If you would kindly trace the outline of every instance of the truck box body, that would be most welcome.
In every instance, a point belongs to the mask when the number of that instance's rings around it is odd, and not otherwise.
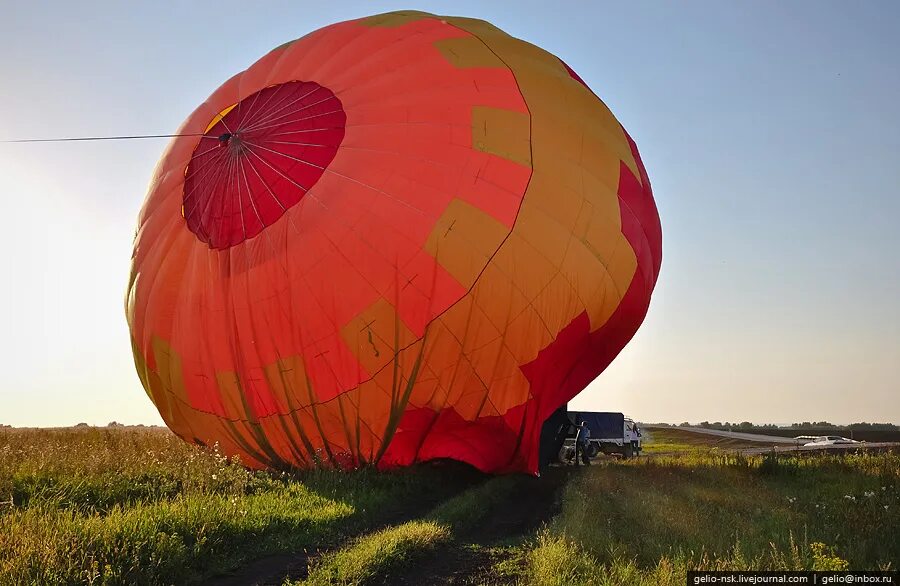
[[[570,437],[575,438],[575,423],[582,419],[590,430],[590,442],[597,453],[619,454],[626,458],[639,454],[642,449],[641,433],[634,421],[620,412],[570,412],[569,415],[572,425]]]
[[[623,440],[624,418],[623,413],[607,412],[580,412],[575,416],[580,416],[586,424],[590,430],[590,437],[592,440],[605,441],[613,441],[621,445]]]

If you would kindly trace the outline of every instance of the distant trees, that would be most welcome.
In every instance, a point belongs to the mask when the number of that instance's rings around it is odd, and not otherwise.
[[[849,429],[856,430],[880,430],[895,431],[899,429],[897,425],[890,423],[875,423],[861,422],[859,423],[853,423],[847,426]]]
[[[845,426],[836,425],[826,421],[813,422],[805,421],[801,423],[792,423],[790,428],[841,428]]]

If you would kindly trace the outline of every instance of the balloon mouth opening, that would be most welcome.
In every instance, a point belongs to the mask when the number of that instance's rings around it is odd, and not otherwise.
[[[241,137],[240,130],[237,130],[232,133],[224,133],[218,137],[220,147],[228,148],[231,156],[241,155],[248,156],[249,152],[248,149],[244,148],[244,143]]]
[[[193,152],[185,171],[182,212],[188,229],[212,249],[226,249],[258,235],[299,203],[321,178],[336,155],[344,137],[346,118],[342,103],[331,90],[314,82],[292,81],[267,87],[228,107],[213,118]]]

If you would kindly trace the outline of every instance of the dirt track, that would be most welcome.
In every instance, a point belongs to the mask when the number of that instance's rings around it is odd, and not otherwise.
[[[578,470],[573,467],[552,467],[540,478],[524,477],[514,498],[509,499],[490,513],[479,526],[455,537],[453,541],[417,562],[403,574],[391,576],[382,583],[386,586],[397,584],[416,586],[457,585],[482,583],[486,579],[492,562],[490,547],[514,542],[528,536],[554,516],[558,511],[560,500],[560,491],[570,476]],[[491,584],[501,584],[496,577],[492,577]]]
[[[488,477],[467,466],[458,466],[454,463],[443,464],[459,468],[451,485],[444,490],[422,496],[422,498],[402,503],[394,510],[383,512],[376,524],[363,524],[350,534],[343,536],[342,543],[324,543],[318,546],[304,550],[262,557],[229,573],[209,579],[204,583],[216,586],[280,586],[286,579],[297,580],[306,578],[310,561],[329,551],[333,550],[354,539],[375,531],[422,517],[440,502],[480,483],[485,481]]]
[[[522,477],[514,499],[507,500],[490,512],[483,522],[476,527],[454,536],[453,540],[418,560],[402,573],[392,575],[381,583],[415,586],[424,585],[475,584],[485,578],[493,562],[490,547],[514,542],[530,534],[553,517],[558,510],[560,491],[566,481],[577,469],[573,467],[553,467],[540,478]],[[265,557],[252,563],[229,575],[207,581],[217,586],[280,585],[286,578],[301,579],[306,577],[310,560],[341,545],[329,544],[315,549]],[[360,529],[357,535],[345,536],[345,542],[378,529],[422,517],[436,504],[435,499],[427,499],[390,514],[381,524]],[[461,481],[455,492],[459,492],[484,480],[483,476],[472,476]]]

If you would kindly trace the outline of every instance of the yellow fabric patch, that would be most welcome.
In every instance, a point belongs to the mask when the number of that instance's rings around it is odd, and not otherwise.
[[[253,417],[244,406],[243,386],[238,376],[235,372],[228,371],[224,372],[216,372],[216,379],[222,404],[229,419],[236,420],[248,420]]]
[[[184,384],[182,367],[180,358],[171,348],[167,342],[158,337],[154,336],[151,342],[152,350],[156,364],[156,371],[165,390],[170,392],[186,404],[190,405]]]
[[[513,231],[490,263],[501,269],[499,274],[485,270],[477,286],[492,290],[501,287],[504,277],[530,302],[538,315],[514,318],[523,340],[538,327],[534,317],[554,336],[581,312],[587,311],[592,332],[602,326],[619,304],[637,269],[636,255],[621,232],[621,211],[617,192],[622,162],[638,176],[637,166],[622,128],[602,101],[570,75],[559,59],[542,49],[505,34],[488,23],[474,19],[449,18],[448,22],[480,38],[514,73],[530,112],[529,161],[534,170]],[[508,144],[518,144],[521,135],[497,122],[495,127],[504,129],[504,144],[483,150],[511,158]],[[521,358],[532,358],[533,348],[523,351],[512,349]],[[487,135],[484,126],[479,134]]]
[[[475,150],[495,155],[529,167],[532,165],[531,150],[532,140],[529,115],[509,110],[478,106],[472,108],[472,143]]]
[[[215,116],[213,118],[206,128],[204,133],[208,132],[232,110],[238,105],[235,103],[222,110],[222,111]]]
[[[264,367],[263,371],[272,393],[284,408],[283,413],[307,406],[317,400],[309,384],[306,373],[304,361],[299,355],[286,357]]]
[[[483,211],[459,199],[453,199],[438,220],[425,245],[425,250],[435,258],[438,263],[466,288],[469,288],[508,233],[508,228]]]
[[[383,298],[379,298],[376,302],[361,312],[341,329],[341,336],[349,349],[357,358],[365,370],[371,375],[378,371],[393,359],[399,350],[415,342],[417,338],[400,319],[393,305]]]
[[[458,68],[472,68],[476,67],[489,68],[505,68],[506,66],[481,40],[473,36],[438,40],[433,44],[449,62]]]

